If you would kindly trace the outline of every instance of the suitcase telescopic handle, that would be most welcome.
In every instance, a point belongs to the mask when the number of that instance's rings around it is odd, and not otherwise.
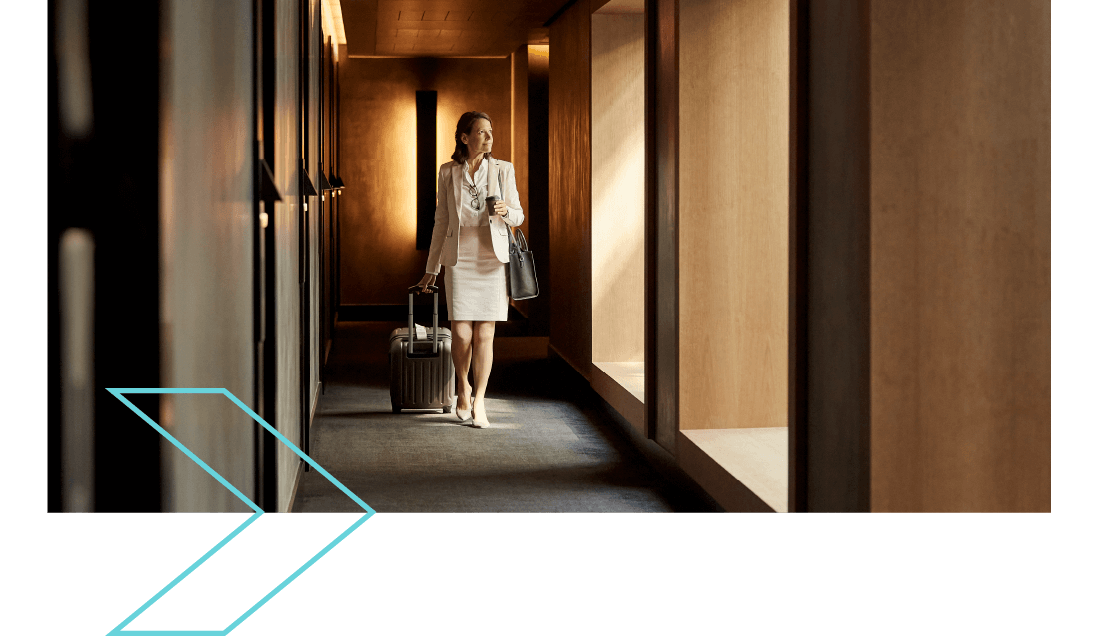
[[[415,285],[408,288],[409,297],[408,306],[408,330],[409,334],[408,349],[408,353],[411,357],[413,353],[413,342],[415,338],[414,325],[413,303],[415,294],[422,290],[421,286]],[[435,285],[428,285],[427,288],[433,295],[433,354],[438,354],[438,299],[439,287]]]

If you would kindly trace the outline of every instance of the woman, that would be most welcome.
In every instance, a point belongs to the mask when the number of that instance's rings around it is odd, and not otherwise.
[[[452,332],[452,353],[458,384],[456,413],[462,423],[481,428],[491,427],[483,403],[493,359],[492,347],[496,321],[507,320],[508,304],[505,269],[508,262],[509,226],[518,226],[525,220],[516,188],[514,168],[511,163],[492,158],[493,131],[491,118],[483,112],[467,112],[462,115],[456,127],[456,147],[451,161],[441,166],[438,179],[437,208],[425,276],[417,285],[424,291],[434,283],[441,266],[446,266],[445,278],[446,300]],[[491,212],[485,205],[488,195],[499,196]],[[473,360],[475,383],[473,391],[467,377]]]

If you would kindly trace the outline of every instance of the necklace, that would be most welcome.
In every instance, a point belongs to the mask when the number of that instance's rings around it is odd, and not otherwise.
[[[471,205],[472,209],[476,211],[481,211],[482,203],[479,197],[478,191],[472,177],[471,178],[465,168],[463,172],[464,176],[470,179],[470,183],[466,185],[472,198]]]

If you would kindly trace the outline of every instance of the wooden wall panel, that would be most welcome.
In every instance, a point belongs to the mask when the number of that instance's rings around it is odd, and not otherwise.
[[[644,19],[642,14],[592,15],[592,223],[593,248],[592,259],[592,362],[642,362],[644,358],[644,154],[645,150],[644,93]]]
[[[565,11],[550,27],[549,182],[551,288],[550,295],[550,345],[587,379],[591,365],[592,300],[591,295],[591,253],[590,38],[589,2],[577,2]]]
[[[164,43],[175,55],[163,57],[160,202],[162,262],[161,318],[163,331],[162,384],[166,387],[224,387],[247,404],[253,404],[253,239],[254,135],[252,82],[253,54],[251,29],[252,1],[178,0],[165,3]],[[253,420],[220,395],[162,395],[161,425],[247,496],[254,496]],[[164,511],[248,512],[249,508],[167,441],[164,445]]]
[[[332,340],[333,329],[332,322],[336,310],[332,309],[332,288],[335,283],[335,277],[331,276],[332,244],[330,233],[333,218],[335,198],[331,191],[323,203],[320,219],[321,248],[320,265],[320,314],[321,334],[320,339],[322,375],[324,371],[326,345]],[[328,44],[331,37],[335,41],[335,34],[328,34],[323,32],[321,58],[321,110],[320,117],[321,137],[321,160],[327,176],[336,176],[333,148],[335,130],[333,126],[334,84],[332,74],[335,69],[334,49]]]
[[[878,511],[1049,511],[1050,503],[1050,3],[1034,0],[1010,0],[994,4],[977,1],[918,0],[906,3],[872,2],[871,19],[871,508]]]
[[[406,286],[417,283],[424,273],[428,250],[415,250],[416,213],[415,188],[415,91],[437,90],[437,166],[449,160],[454,148],[454,130],[461,113],[472,110],[485,111],[493,120],[495,157],[511,161],[511,68],[509,59],[353,59],[343,60],[340,66],[341,110],[341,177],[348,187],[341,196],[341,304],[403,304],[407,302]]]
[[[301,385],[300,350],[301,330],[298,273],[298,258],[300,199],[298,175],[300,106],[299,102],[299,5],[297,0],[275,0],[275,89],[274,158],[269,159],[277,187],[282,196],[282,202],[276,203],[268,231],[274,233],[276,282],[276,411],[274,427],[297,446],[302,447],[300,435],[301,415],[300,389]],[[287,510],[300,460],[289,448],[278,446],[276,455],[278,508]]]
[[[322,206],[320,179],[318,164],[320,160],[320,142],[322,133],[319,127],[319,111],[321,107],[321,88],[320,63],[322,41],[320,0],[307,0],[308,28],[308,110],[307,119],[309,136],[307,150],[307,168],[318,195],[309,199],[308,216],[308,243],[307,250],[309,269],[307,276],[309,294],[309,336],[304,338],[309,341],[309,402],[312,408],[320,393],[320,355],[317,348],[319,343],[321,306],[319,241]]]
[[[509,58],[511,76],[510,80],[511,92],[511,156],[516,172],[516,181],[521,204],[525,212],[525,221],[521,226],[526,238],[530,239],[528,216],[530,212],[529,167],[529,132],[528,128],[529,100],[528,84],[529,80],[528,45],[524,44],[513,51]],[[512,305],[530,319],[531,299],[522,301],[512,301]]]
[[[680,4],[680,141],[679,180],[680,429],[751,427],[787,426],[788,217],[789,125],[789,1],[778,0],[732,3],[715,0],[682,0]]]
[[[510,80],[511,96],[510,135],[511,147],[508,158],[513,162],[516,173],[516,179],[521,205],[527,213],[529,209],[529,181],[528,86],[529,67],[528,60],[528,45],[522,45],[510,55]],[[521,229],[527,230],[527,219]]]

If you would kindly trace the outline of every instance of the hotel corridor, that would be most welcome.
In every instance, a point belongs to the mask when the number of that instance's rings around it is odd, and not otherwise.
[[[859,3],[840,15],[815,0],[526,0],[377,0],[162,0],[136,11],[113,2],[50,3],[48,311],[48,509],[52,512],[233,512],[242,504],[108,391],[113,388],[155,389],[135,406],[266,512],[333,512],[352,508],[289,448],[297,448],[382,512],[1051,512],[1051,6],[1041,1],[918,3],[920,16],[889,2]],[[386,336],[405,319],[406,288],[434,272],[433,237],[455,239],[461,222],[437,225],[442,167],[454,158],[461,115],[473,110],[489,115],[493,159],[509,164],[541,292],[534,298],[514,294],[498,340],[486,408],[495,429],[481,433],[440,414],[390,413]],[[226,389],[271,427],[271,433],[231,403],[206,403],[178,390]],[[114,26],[134,23],[133,40],[118,39]],[[110,210],[84,202],[104,189]]]
[[[388,334],[400,323],[376,321],[338,322],[324,393],[320,397],[311,429],[311,456],[374,509],[381,512],[699,512],[721,511],[707,497],[681,478],[674,482],[659,472],[624,434],[629,428],[580,376],[559,360],[546,358],[546,338],[500,335],[495,341],[495,360],[487,396],[487,411],[494,427],[485,430],[459,425],[454,413],[391,411],[387,358]],[[304,473],[293,499],[292,512],[357,512],[358,507],[318,472]],[[501,334],[510,334],[503,322]]]

